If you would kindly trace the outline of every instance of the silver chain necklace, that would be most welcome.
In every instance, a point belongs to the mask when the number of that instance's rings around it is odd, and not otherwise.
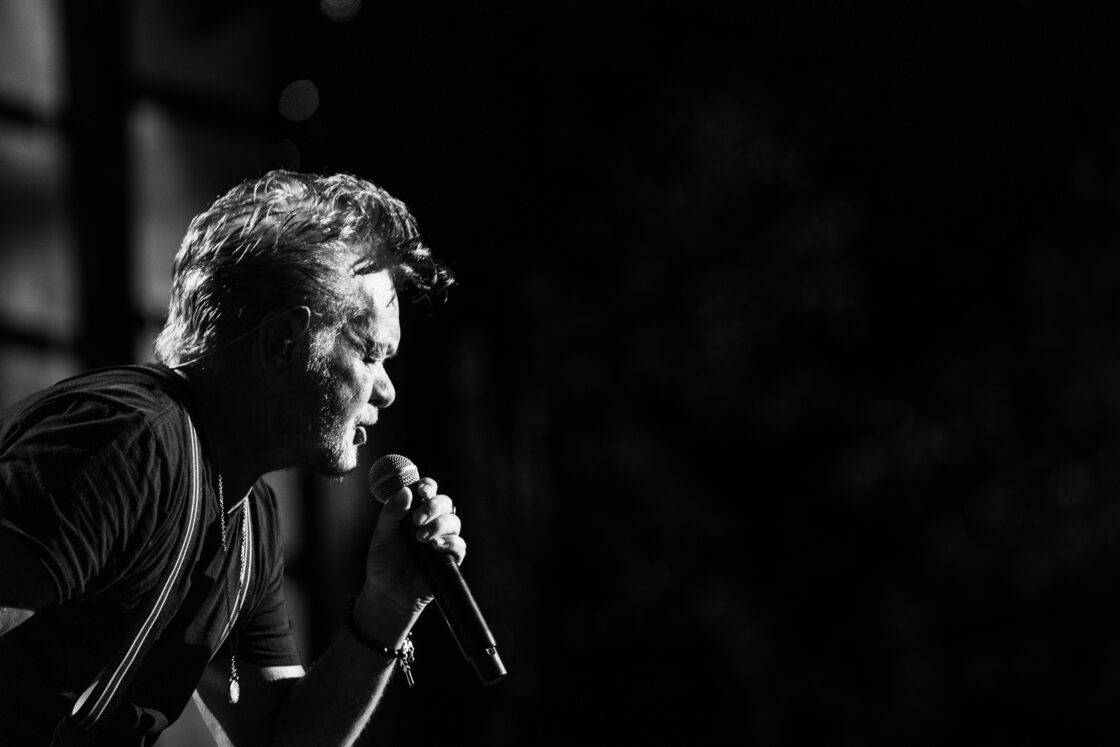
[[[249,559],[249,515],[247,505],[242,521],[240,562],[237,593],[227,626],[227,634],[233,634],[232,627],[243,603],[242,597],[247,574]],[[228,686],[228,703],[237,704],[240,696],[239,678],[236,661],[237,639],[235,636],[231,642],[230,675]],[[221,544],[224,552],[228,552],[226,513],[222,475],[218,474],[218,491],[220,514]],[[243,500],[248,498],[252,491],[251,487]]]

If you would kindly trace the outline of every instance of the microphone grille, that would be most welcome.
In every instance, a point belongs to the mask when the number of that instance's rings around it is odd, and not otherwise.
[[[379,502],[383,503],[391,496],[403,488],[411,485],[419,480],[418,469],[413,462],[406,457],[395,454],[388,454],[378,459],[373,465],[369,473],[369,486],[373,495]]]

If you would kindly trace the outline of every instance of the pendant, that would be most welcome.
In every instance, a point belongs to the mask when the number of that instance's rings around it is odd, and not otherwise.
[[[236,661],[236,654],[231,652],[230,665],[229,694],[229,704],[237,704],[239,700],[240,694],[239,678]]]

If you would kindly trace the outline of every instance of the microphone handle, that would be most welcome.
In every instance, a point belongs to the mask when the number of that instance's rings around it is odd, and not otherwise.
[[[486,685],[494,684],[506,676],[507,672],[498,653],[496,642],[453,556],[439,551],[434,547],[416,538],[417,527],[409,514],[401,521],[400,530],[434,595],[436,603],[464,656],[472,664],[482,683]]]

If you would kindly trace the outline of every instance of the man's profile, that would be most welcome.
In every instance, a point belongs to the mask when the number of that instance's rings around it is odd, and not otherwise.
[[[194,695],[220,744],[345,744],[366,725],[397,663],[410,654],[409,630],[432,597],[397,528],[412,507],[417,537],[462,562],[466,549],[452,501],[428,477],[386,501],[370,542],[364,584],[331,647],[307,672],[296,650],[283,594],[283,555],[275,497],[260,476],[294,466],[337,477],[353,470],[380,410],[392,404],[396,392],[384,366],[400,345],[399,298],[405,294],[441,294],[453,282],[450,273],[426,248],[407,206],[368,181],[346,175],[324,176],[273,172],[233,188],[192,221],[175,260],[168,319],[155,345],[157,364],[103,369],[65,380],[22,401],[0,416],[0,736],[13,744],[151,744]]]

